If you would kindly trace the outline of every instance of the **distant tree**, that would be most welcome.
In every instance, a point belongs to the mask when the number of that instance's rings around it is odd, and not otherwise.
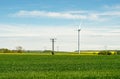
[[[23,50],[22,46],[17,46],[16,49],[17,53],[22,53],[23,51]]]

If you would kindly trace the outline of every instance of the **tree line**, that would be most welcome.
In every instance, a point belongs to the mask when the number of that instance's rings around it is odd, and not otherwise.
[[[11,50],[6,48],[2,48],[0,49],[0,53],[23,53],[23,48],[21,46],[17,46],[15,50]]]

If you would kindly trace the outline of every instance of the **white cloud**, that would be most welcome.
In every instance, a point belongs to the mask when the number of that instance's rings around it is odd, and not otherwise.
[[[99,13],[98,14],[98,15],[105,16],[120,16],[120,5],[114,5],[110,6],[108,5],[104,5],[103,7],[106,11]]]
[[[29,17],[27,18],[32,17],[38,18],[41,17],[55,18],[68,19],[79,19],[88,20],[101,21],[105,21],[110,20],[108,19],[112,17],[110,16],[115,16],[119,17],[120,15],[120,11],[105,11],[101,12],[87,11],[72,11],[60,12],[56,12],[42,11],[28,11],[23,10],[19,11],[17,13],[13,14],[13,16],[18,17]]]
[[[69,19],[80,19],[89,20],[104,21],[105,19],[100,17],[101,14],[92,12],[90,11],[73,11],[59,12],[55,12],[41,11],[28,11],[22,10],[14,14],[13,15],[17,17],[45,17],[54,18]]]
[[[88,13],[88,11],[80,10],[78,11],[68,11],[65,13],[77,14],[83,14]]]
[[[119,5],[115,5],[111,6],[107,5],[104,5],[103,8],[110,10],[120,10],[120,3]]]
[[[96,15],[103,16],[120,16],[120,11],[109,11],[107,12],[99,13]]]
[[[13,15],[20,17],[24,17],[22,16],[29,17],[45,17],[58,18],[71,19],[86,19],[86,16],[82,15],[76,15],[71,13],[59,12],[54,12],[40,11],[22,11],[24,10],[20,11]]]
[[[0,29],[1,27],[0,32],[0,36],[48,36],[46,37],[57,35],[63,35],[63,34],[63,32],[65,36],[66,35],[68,35],[73,34],[68,32],[67,31],[70,31],[74,28],[69,28],[62,26],[57,27],[53,26],[55,27],[49,26],[38,26],[40,27],[33,25],[34,26],[30,25],[28,26],[30,27],[26,27],[29,25],[12,25],[0,24]],[[64,33],[65,32],[66,31],[66,33]]]
[[[101,27],[87,28],[86,27],[85,32],[88,31],[86,32],[91,32],[87,34],[94,35],[95,35],[98,36],[96,35],[100,36],[104,36],[102,37],[109,36],[120,36],[120,28],[119,30],[118,26],[112,26],[106,27],[108,26],[105,26]]]

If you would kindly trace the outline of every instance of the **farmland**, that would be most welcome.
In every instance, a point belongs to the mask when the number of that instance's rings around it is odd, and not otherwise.
[[[57,55],[53,56],[49,55],[33,55],[25,54],[21,55],[17,54],[0,54],[0,79],[97,79],[95,78],[100,79],[119,79],[120,77],[119,75],[120,71],[120,57],[119,55],[103,56],[91,55],[87,56],[75,55]]]

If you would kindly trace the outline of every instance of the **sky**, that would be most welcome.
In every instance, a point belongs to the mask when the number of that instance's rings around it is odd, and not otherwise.
[[[24,50],[51,50],[51,38],[55,38],[55,50],[58,51],[73,51],[77,50],[77,29],[81,27],[80,38],[80,49],[83,50],[104,50],[108,49],[115,50],[120,49],[120,0],[1,0],[0,3],[0,48],[4,48],[15,49],[17,45],[18,46],[22,46]]]

